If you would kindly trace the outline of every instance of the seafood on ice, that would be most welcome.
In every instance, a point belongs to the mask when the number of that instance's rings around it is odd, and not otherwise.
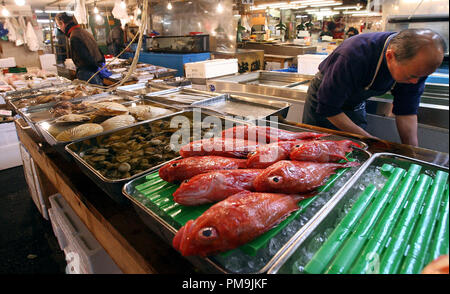
[[[197,156],[193,157],[189,157],[173,161],[166,164],[160,168],[159,173],[160,178],[168,182],[176,183],[189,179],[199,174],[216,170],[239,169],[246,168],[246,160],[219,156]]]
[[[185,180],[173,194],[174,201],[185,206],[191,206],[222,201],[230,196],[243,191],[253,191],[253,180],[264,170],[260,169],[237,169],[235,170],[221,170],[209,172],[197,175],[188,180]]]
[[[195,220],[189,220],[184,226],[179,229],[172,242],[174,248],[180,252],[183,256],[190,256],[195,255],[206,256],[236,248],[254,239],[272,228],[281,222],[293,212],[299,209],[298,202],[304,199],[304,196],[298,195],[259,193],[245,191],[233,195],[224,200],[213,205]]]
[[[295,146],[305,141],[299,140],[293,140],[291,141],[281,141],[263,145],[258,146],[255,151],[248,154],[247,165],[248,168],[266,168],[275,163],[281,160],[289,160],[290,152],[294,145]]]
[[[289,156],[291,160],[303,161],[322,162],[336,162],[340,160],[347,160],[346,155],[347,153],[352,151],[353,147],[362,148],[359,144],[349,140],[334,141],[326,140],[317,140],[311,141],[301,142],[293,147],[291,151]]]
[[[282,160],[265,169],[261,174],[256,177],[253,183],[255,191],[262,192],[291,193],[309,193],[326,183],[327,180],[330,175],[335,173],[335,170],[341,168],[355,167],[361,165],[357,162],[335,163],[320,163],[301,161]]]
[[[240,158],[246,158],[249,152],[256,150],[258,143],[253,141],[234,139],[211,138],[209,139],[205,139],[192,142],[186,145],[182,146],[179,152],[182,157],[201,156],[212,155],[229,157]]]
[[[238,139],[254,141],[258,142],[271,143],[278,141],[294,140],[298,140],[317,139],[326,136],[330,135],[325,133],[305,132],[293,132],[276,128],[264,126],[241,125],[231,128],[227,129],[222,132],[222,138],[227,139]]]

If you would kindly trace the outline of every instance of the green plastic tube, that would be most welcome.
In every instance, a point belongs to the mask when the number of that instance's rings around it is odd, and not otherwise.
[[[406,173],[404,169],[399,168],[395,168],[382,190],[378,193],[373,203],[368,208],[357,225],[353,234],[351,234],[338,253],[336,257],[328,268],[325,273],[333,274],[346,273],[350,268],[352,264],[359,254],[367,239],[370,235],[375,225],[386,205],[391,200],[392,196],[404,174]]]
[[[427,248],[429,247],[439,208],[445,187],[445,184],[448,178],[448,173],[437,171],[432,187],[425,200],[424,209],[418,221],[417,226],[411,239],[410,246],[400,269],[400,274],[418,274],[424,267],[426,259]]]
[[[436,229],[436,233],[434,235],[434,240],[430,252],[431,252],[430,257],[427,262],[427,264],[439,257],[439,256],[444,255],[449,253],[449,186],[447,185],[446,191],[444,195],[444,198],[442,202],[442,207]]]
[[[401,182],[400,187],[395,193],[391,202],[389,203],[387,208],[379,222],[377,223],[373,233],[369,238],[361,253],[355,263],[355,264],[350,271],[351,274],[362,274],[375,272],[375,269],[371,268],[373,263],[370,257],[381,256],[381,252],[385,245],[405,204],[408,195],[411,191],[422,167],[413,163],[410,167],[408,172]]]
[[[318,274],[322,273],[330,261],[338,250],[342,243],[351,232],[353,228],[373,198],[377,191],[375,186],[371,184],[364,190],[355,202],[349,212],[332,232],[325,242],[315,254],[305,267],[304,272],[312,274]]]
[[[396,273],[400,265],[403,254],[407,246],[407,242],[412,234],[413,228],[418,218],[420,209],[424,201],[426,192],[428,189],[432,180],[428,175],[421,174],[412,191],[408,198],[408,202],[401,215],[392,233],[388,246],[382,254],[380,261],[379,272],[385,274],[392,274]]]

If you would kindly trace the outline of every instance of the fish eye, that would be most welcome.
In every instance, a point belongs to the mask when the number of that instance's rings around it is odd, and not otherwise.
[[[176,167],[178,164],[179,163],[174,163],[173,162],[172,167]]]
[[[199,231],[199,235],[201,239],[205,240],[209,240],[217,237],[217,233],[215,228],[211,227],[207,227],[205,228],[204,228]]]
[[[295,148],[299,148],[301,146],[299,145],[295,145]]]
[[[275,183],[279,183],[281,180],[281,178],[277,176],[275,176],[268,179],[271,179],[269,180]]]

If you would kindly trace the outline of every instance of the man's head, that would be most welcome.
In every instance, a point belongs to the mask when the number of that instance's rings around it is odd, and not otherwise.
[[[386,51],[386,59],[389,70],[394,80],[400,83],[417,83],[420,78],[430,75],[442,64],[446,45],[442,37],[434,31],[427,29],[408,29],[400,32],[392,38]]]
[[[65,33],[65,32],[67,25],[71,24],[77,24],[77,23],[76,19],[72,16],[71,16],[64,12],[65,13],[58,13],[55,17],[55,21],[58,27],[61,31]]]

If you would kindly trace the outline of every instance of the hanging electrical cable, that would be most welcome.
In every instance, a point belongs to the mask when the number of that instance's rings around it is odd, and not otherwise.
[[[109,86],[103,86],[102,88],[108,89],[110,90],[114,90],[124,84],[129,78],[134,71],[136,67],[139,58],[140,52],[142,45],[142,41],[145,29],[146,29],[148,18],[148,1],[143,1],[143,9],[142,14],[143,12],[142,24],[139,28],[138,32],[126,47],[116,56],[112,60],[106,64],[101,68],[85,82],[87,84],[102,70],[105,68],[126,51],[131,45],[138,36],[139,36],[138,42],[134,57],[131,65],[129,70],[123,79]]]

